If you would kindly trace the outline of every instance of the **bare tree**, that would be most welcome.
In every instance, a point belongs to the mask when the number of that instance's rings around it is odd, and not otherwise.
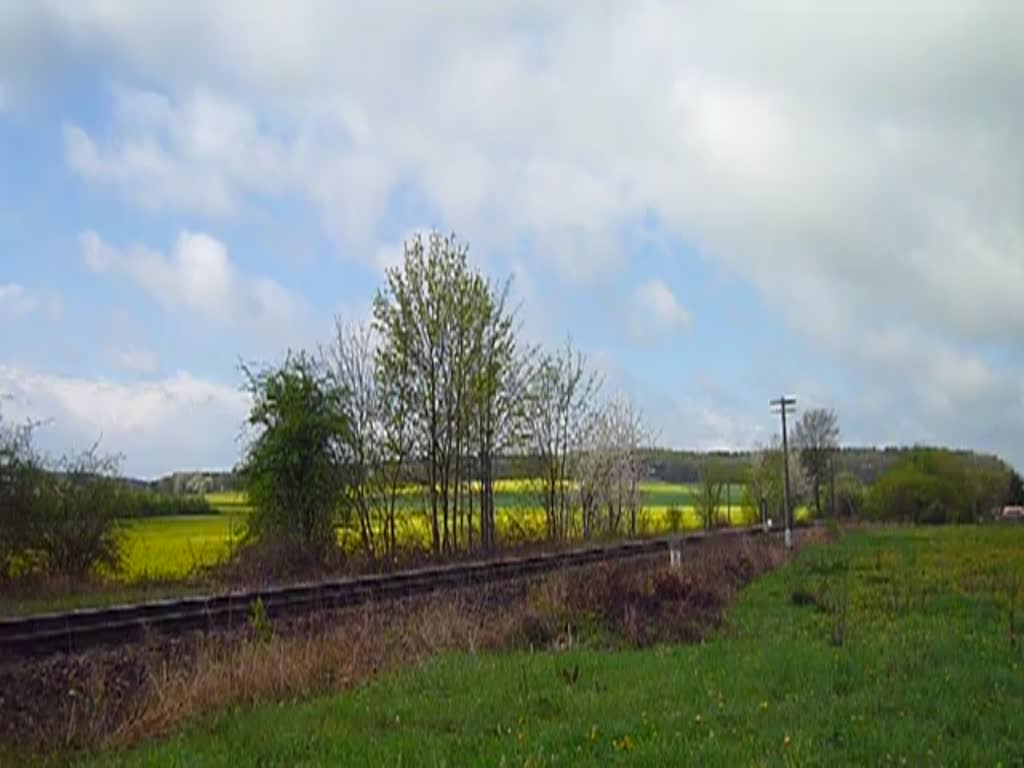
[[[719,525],[719,514],[728,481],[724,467],[718,462],[712,458],[707,458],[704,463],[695,501],[695,510],[705,530],[709,530]]]
[[[800,462],[810,482],[816,516],[821,517],[821,488],[829,477],[830,461],[833,453],[838,446],[839,436],[838,418],[834,410],[811,409],[804,412],[794,427],[794,442],[799,452]]]
[[[372,560],[392,560],[397,548],[396,515],[402,486],[414,446],[413,435],[407,416],[408,397],[402,388],[408,385],[407,376],[386,377],[376,364],[372,326],[347,326],[338,319],[336,323],[335,338],[327,356],[334,385],[341,394],[340,400],[348,425],[343,438],[344,452],[342,459],[350,468],[343,504],[344,510],[357,520],[363,552]]]
[[[568,341],[562,353],[543,357],[533,378],[530,397],[530,430],[533,452],[538,463],[539,491],[541,505],[545,512],[548,538],[552,540],[566,539],[572,527],[572,485],[575,474],[574,463],[579,456],[593,397],[601,385],[595,373],[587,371],[583,357]]]
[[[641,416],[631,402],[623,398],[615,398],[592,412],[587,421],[581,455],[578,460],[577,486],[582,516],[583,536],[589,539],[597,530],[612,534],[620,531],[624,519],[628,516],[630,535],[637,535],[637,516],[640,506],[639,482],[643,471],[639,450],[646,436]]]

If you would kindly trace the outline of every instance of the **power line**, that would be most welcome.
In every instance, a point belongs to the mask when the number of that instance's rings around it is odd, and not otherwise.
[[[779,413],[781,417],[784,465],[784,509],[785,531],[785,544],[788,549],[792,547],[792,535],[791,531],[793,526],[792,513],[790,501],[790,486],[788,452],[788,440],[786,419],[787,413],[795,412],[796,398],[783,396],[777,399],[770,401],[770,405],[775,413]]]

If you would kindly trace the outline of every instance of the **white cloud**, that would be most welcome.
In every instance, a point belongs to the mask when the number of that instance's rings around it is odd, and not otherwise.
[[[174,104],[165,96],[156,92],[116,86],[113,90],[114,113],[118,131],[116,140],[101,148],[83,128],[71,122],[63,125],[64,154],[71,169],[84,177],[118,187],[127,198],[148,208],[172,207],[211,214],[228,214],[236,209],[241,192],[281,193],[288,190],[287,183],[294,180],[289,149],[262,132],[251,110],[203,90],[194,90],[184,102]]]
[[[18,283],[0,283],[0,316],[5,315],[12,318],[22,318],[40,312],[44,313],[50,320],[59,321],[63,315],[63,305],[59,296],[53,295],[47,298],[41,298]]]
[[[0,284],[0,310],[9,316],[20,317],[30,314],[38,308],[38,303],[22,285],[15,283]]]
[[[250,401],[238,388],[180,372],[163,380],[130,384],[111,380],[57,376],[29,369],[0,365],[0,394],[4,394],[3,418],[16,422],[28,419],[46,422],[37,435],[43,448],[55,453],[84,449],[99,439],[102,451],[125,456],[124,470],[130,474],[148,477],[183,468],[232,467],[238,458],[238,447],[232,438],[239,434]]]
[[[123,348],[115,351],[113,356],[118,366],[128,372],[140,374],[151,374],[157,371],[158,361],[156,354],[149,349],[137,348]]]
[[[634,339],[641,342],[653,342],[680,331],[689,329],[691,325],[691,318],[689,313],[678,301],[671,289],[662,280],[654,279],[640,285],[633,291],[629,304],[629,313],[626,319],[629,332]]]
[[[242,209],[248,195],[297,195],[317,208],[328,231],[347,252],[376,267],[380,252],[375,237],[394,197],[411,191],[418,204],[473,241],[475,252],[526,247],[534,272],[550,263],[566,279],[606,279],[624,266],[622,232],[637,219],[654,218],[671,236],[755,287],[763,300],[815,346],[896,396],[896,408],[955,436],[963,424],[948,419],[979,390],[1013,391],[1024,358],[1024,220],[1024,157],[1017,146],[1024,127],[1018,84],[1024,59],[1024,3],[939,0],[930,3],[838,2],[595,3],[567,2],[407,4],[398,15],[390,4],[292,3],[287,8],[226,0],[205,8],[179,3],[84,2],[9,4],[0,11],[0,77],[14,93],[57,65],[40,57],[72,63],[101,54],[126,81],[150,83],[153,91],[115,90],[112,122],[90,135],[71,122],[64,133],[68,164],[84,177],[106,183],[145,205],[224,215]],[[908,367],[897,354],[872,355],[869,347],[901,332],[923,340]],[[981,400],[973,419],[997,431],[1002,414]],[[927,399],[920,396],[948,383],[949,390]]]
[[[140,245],[123,250],[108,245],[93,230],[80,235],[80,247],[83,259],[91,270],[98,273],[117,273],[125,276],[167,307],[194,310],[205,318],[227,326],[280,331],[295,327],[301,320],[306,310],[304,303],[270,278],[248,277],[239,273],[229,259],[226,246],[207,234],[181,231],[169,257]]]

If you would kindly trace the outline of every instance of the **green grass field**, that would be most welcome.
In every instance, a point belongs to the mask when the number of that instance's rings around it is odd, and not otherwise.
[[[238,708],[132,751],[91,757],[86,766],[351,765],[355,766],[742,765],[967,765],[1018,766],[1024,751],[1024,644],[1024,620],[1009,609],[1015,594],[1018,614],[1024,597],[1024,526],[873,530],[849,535],[836,545],[806,549],[794,563],[753,583],[743,594],[719,633],[705,644],[623,652],[587,651],[446,656],[338,696]]]

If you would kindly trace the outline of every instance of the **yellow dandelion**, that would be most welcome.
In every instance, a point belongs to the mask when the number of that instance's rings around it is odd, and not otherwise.
[[[784,747],[788,748],[791,744],[791,738],[787,733],[784,738]]]

